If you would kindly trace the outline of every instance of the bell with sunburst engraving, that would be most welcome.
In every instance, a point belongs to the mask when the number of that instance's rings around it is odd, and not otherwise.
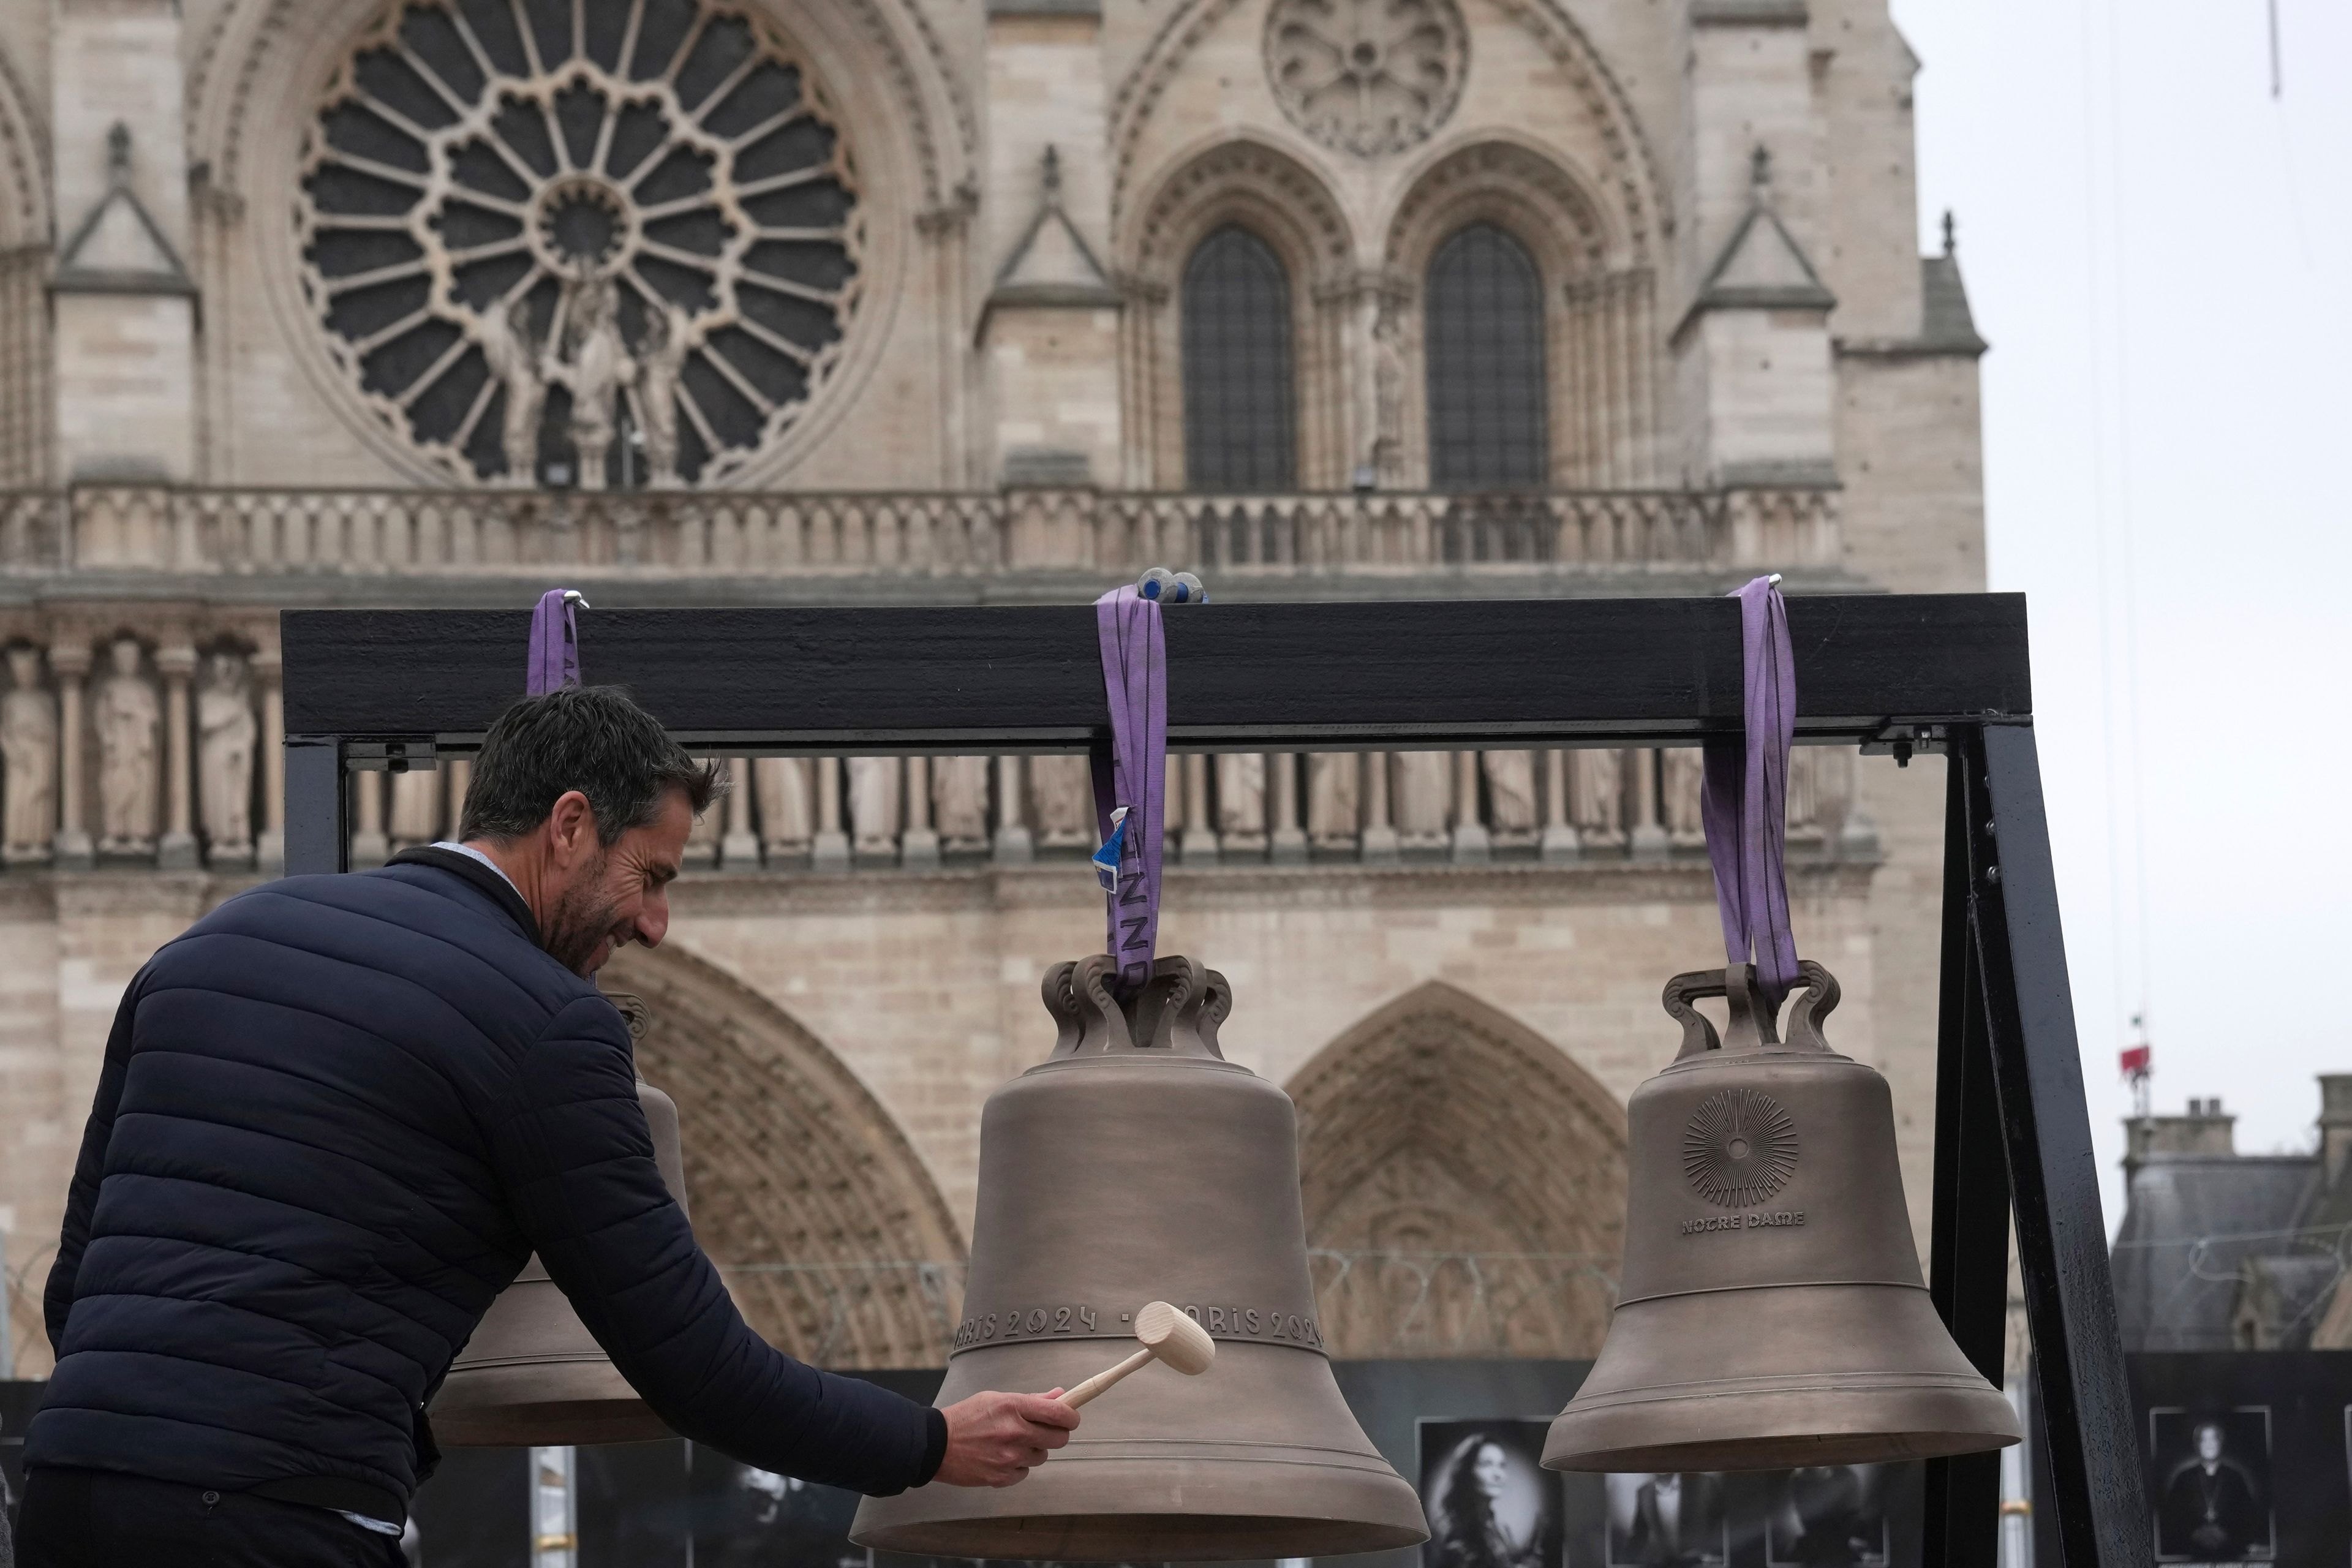
[[[2021,1440],[2011,1404],[1962,1353],[1935,1310],[1921,1276],[1903,1192],[1888,1085],[1875,1070],[1829,1049],[1819,1026],[1839,1000],[1836,980],[1809,960],[1783,1041],[1749,965],[1676,976],[1663,999],[1685,1033],[1678,1058],[1633,1094],[1629,1108],[1627,1225],[1620,1294],[1603,1349],[1582,1387],[1551,1426],[1542,1463],[1555,1469],[1625,1472],[1762,1469],[1931,1458],[1996,1448]],[[1690,1005],[1704,995],[1727,999],[1726,1037]]]

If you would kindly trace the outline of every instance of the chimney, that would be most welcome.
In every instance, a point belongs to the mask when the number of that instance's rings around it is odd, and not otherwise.
[[[2331,1188],[2336,1184],[2352,1152],[2352,1074],[2330,1074],[2319,1076],[2322,1105],[2319,1118],[2320,1142],[2325,1183]]]
[[[2126,1119],[2126,1150],[2125,1164],[2127,1176],[2152,1156],[2234,1156],[2233,1115],[2224,1111],[2220,1097],[2206,1099],[2189,1098],[2185,1113]],[[2346,1076],[2342,1099],[2345,1119],[2342,1134],[2352,1151],[2352,1075]]]

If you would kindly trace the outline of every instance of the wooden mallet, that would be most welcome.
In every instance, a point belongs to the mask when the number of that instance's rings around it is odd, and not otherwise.
[[[1210,1333],[1190,1316],[1164,1301],[1151,1301],[1139,1310],[1135,1316],[1135,1334],[1142,1347],[1115,1365],[1089,1378],[1060,1395],[1061,1402],[1074,1408],[1083,1405],[1155,1358],[1188,1376],[1206,1372],[1215,1359],[1216,1346]]]

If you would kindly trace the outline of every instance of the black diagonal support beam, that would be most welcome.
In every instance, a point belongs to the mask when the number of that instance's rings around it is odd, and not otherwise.
[[[1194,748],[1689,740],[1739,729],[1742,685],[1739,606],[1728,598],[1206,605],[1171,611],[1166,618],[1171,743]],[[1083,749],[1108,728],[1093,607],[1078,606],[582,611],[578,619],[584,677],[625,685],[688,745],[809,751]],[[1888,723],[2015,719],[2032,711],[2021,595],[1803,595],[1788,601],[1799,681],[1799,733],[1812,739],[1867,739]],[[522,687],[527,611],[288,611],[282,616],[287,731],[294,736],[476,738]]]
[[[1985,1024],[1982,986],[1970,921],[1966,769],[1948,763],[1930,1281],[1931,1298],[1965,1356],[1997,1387],[2004,1382],[2004,1342],[2008,1313],[2008,1247],[2011,1200],[2006,1152]],[[2001,1455],[1989,1452],[1929,1462],[1926,1469],[1926,1568],[1997,1568]]]
[[[2030,727],[1968,727],[1955,731],[1952,765],[1960,769],[1968,843],[1969,914],[1992,1076],[2006,1138],[2019,1251],[2049,1446],[2053,1494],[2049,1500],[2067,1568],[2140,1568],[2153,1560],[2144,1474],[2126,1382],[2078,1049],[2034,736]]]

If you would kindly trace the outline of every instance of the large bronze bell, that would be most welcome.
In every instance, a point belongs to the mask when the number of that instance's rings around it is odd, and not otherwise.
[[[984,1107],[970,1281],[939,1404],[992,1388],[1035,1392],[1076,1385],[1135,1349],[1135,1314],[1162,1299],[1195,1318],[1216,1342],[1214,1363],[1196,1377],[1150,1365],[1087,1407],[1074,1439],[1017,1485],[1001,1489],[930,1487],[861,1504],[852,1542],[884,1551],[971,1558],[1145,1562],[1302,1557],[1411,1546],[1428,1533],[1416,1495],[1367,1439],[1339,1392],[1323,1343],[1307,1261],[1292,1102],[1279,1089],[1221,1057],[1216,1034],[1233,1002],[1224,978],[1181,956],[1159,959],[1148,986],[1123,1005],[1110,994],[1115,961],[1101,955],[1048,972],[1044,995],[1061,1034],[1049,1059],[997,1089]]]
[[[1895,1150],[1890,1091],[1878,1072],[1829,1049],[1819,1026],[1839,1000],[1835,978],[1809,961],[1783,1043],[1748,965],[1678,976],[1665,986],[1664,1005],[1685,1031],[1677,1059],[1637,1090],[1630,1101],[1627,1223],[1620,1295],[1604,1347],[1581,1389],[1551,1426],[1542,1463],[1551,1468],[1605,1472],[1744,1470],[1924,1458],[1996,1448],[2021,1438],[2011,1404],[1965,1359],[1934,1310],[1917,1267]],[[1727,998],[1727,1039],[1690,1005],[1699,995]]]
[[[560,1446],[628,1442],[667,1437],[670,1432],[614,1366],[534,1254],[512,1283],[494,1301],[455,1361],[429,1410],[437,1441],[452,1447]],[[672,1097],[639,1079],[636,1085],[663,1180],[683,1210],[687,1203],[678,1114]],[[642,1041],[648,1016],[637,997],[615,995],[634,1037]]]

